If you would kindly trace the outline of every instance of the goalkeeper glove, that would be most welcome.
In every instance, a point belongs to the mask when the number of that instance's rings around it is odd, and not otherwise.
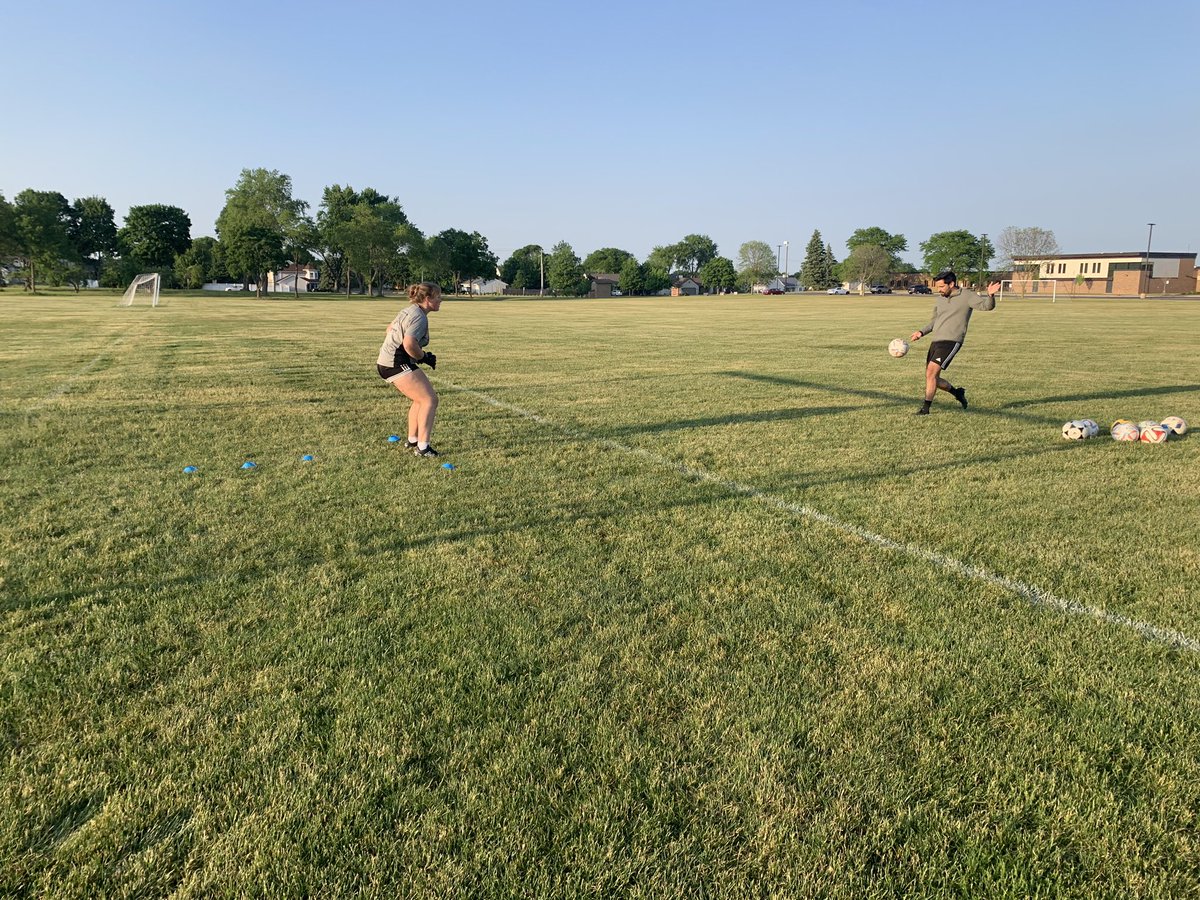
[[[422,364],[428,365],[429,369],[436,369],[437,358],[436,358],[435,354],[427,351],[419,361]]]

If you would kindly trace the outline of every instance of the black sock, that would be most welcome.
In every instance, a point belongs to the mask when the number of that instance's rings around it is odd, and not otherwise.
[[[933,401],[928,399],[923,401],[923,409],[929,410]]]

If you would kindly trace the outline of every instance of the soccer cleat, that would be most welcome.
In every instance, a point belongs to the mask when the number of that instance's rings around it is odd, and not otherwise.
[[[930,410],[924,407],[920,407],[914,414],[920,416],[926,416],[930,414]]]
[[[968,403],[965,392],[965,388],[959,387],[953,390],[953,395],[958,401],[964,410],[968,407]]]
[[[431,446],[428,446],[424,449],[414,449],[414,454],[420,457],[438,457],[439,453]]]

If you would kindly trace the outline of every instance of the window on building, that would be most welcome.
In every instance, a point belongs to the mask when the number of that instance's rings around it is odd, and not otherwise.
[[[1087,269],[1087,263],[1079,263],[1079,273],[1082,274],[1086,273]]]
[[[1054,274],[1054,264],[1050,263],[1045,265],[1045,274],[1048,276]]]
[[[1066,270],[1066,263],[1060,263],[1058,270],[1059,274],[1065,274]]]
[[[1092,273],[1099,273],[1101,270],[1101,263],[1095,261],[1092,265]]]

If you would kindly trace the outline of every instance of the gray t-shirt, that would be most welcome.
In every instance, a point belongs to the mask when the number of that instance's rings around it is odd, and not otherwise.
[[[412,336],[422,348],[428,345],[429,339],[428,319],[425,310],[416,304],[410,304],[397,315],[388,327],[387,334],[378,354],[377,365],[395,367],[409,362],[409,356],[403,348],[403,339],[407,336]]]
[[[995,306],[995,298],[991,295],[962,292],[949,298],[938,296],[930,323],[921,330],[926,335],[932,334],[932,341],[951,341],[960,343],[964,340],[973,309],[992,310]]]

